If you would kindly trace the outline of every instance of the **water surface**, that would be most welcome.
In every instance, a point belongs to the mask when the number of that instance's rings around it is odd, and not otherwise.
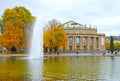
[[[68,56],[66,57],[43,57],[46,58],[42,60],[34,59],[21,59],[14,57],[0,57],[0,81],[37,81],[91,81],[89,80],[98,81],[120,81],[120,76],[119,78],[120,72],[120,57],[86,57]]]

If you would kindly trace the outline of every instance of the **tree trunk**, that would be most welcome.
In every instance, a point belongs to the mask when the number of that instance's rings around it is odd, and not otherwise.
[[[55,53],[58,54],[59,54],[58,49],[58,47],[55,47]]]
[[[49,53],[51,54],[52,53],[52,49],[50,47],[49,51],[50,49]]]

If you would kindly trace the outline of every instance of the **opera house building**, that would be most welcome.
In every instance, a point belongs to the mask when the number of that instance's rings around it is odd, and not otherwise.
[[[67,42],[65,46],[60,48],[59,50],[64,51],[72,51],[70,52],[75,51],[95,51],[93,50],[105,51],[105,34],[98,33],[97,31],[97,27],[93,26],[95,27],[90,26],[88,27],[85,25],[83,25],[73,21],[68,21],[70,22],[67,22],[63,24],[62,25],[64,30],[66,31],[68,39]]]

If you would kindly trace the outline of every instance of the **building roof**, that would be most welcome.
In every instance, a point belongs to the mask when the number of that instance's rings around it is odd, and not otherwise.
[[[85,25],[83,25],[74,21],[69,21],[67,22],[62,24],[62,25],[64,29],[69,28],[82,28],[87,29],[87,28],[91,29],[92,28],[91,25],[88,27]],[[96,28],[95,27],[94,25],[94,28],[95,29],[98,29]]]

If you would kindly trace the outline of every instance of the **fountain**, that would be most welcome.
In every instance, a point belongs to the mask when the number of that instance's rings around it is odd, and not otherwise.
[[[35,23],[35,25],[32,30],[32,35],[31,33],[30,41],[29,54],[29,58],[31,59],[42,58],[43,56],[43,29],[40,24],[39,18],[38,18]]]
[[[37,19],[33,28],[32,28],[30,40],[29,55],[28,60],[29,58],[28,62],[29,68],[30,66],[29,71],[33,73],[31,74],[34,75],[34,78],[31,79],[38,81],[36,80],[40,80],[41,81],[42,79],[42,72],[43,58],[43,30],[40,24],[40,21],[38,20]]]

